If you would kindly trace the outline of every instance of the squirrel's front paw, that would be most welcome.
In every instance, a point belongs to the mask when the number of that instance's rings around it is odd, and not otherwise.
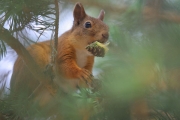
[[[90,88],[93,78],[94,78],[90,71],[89,71],[85,69],[81,69],[80,73],[79,74],[79,80],[80,78],[79,85],[82,86],[89,86]]]

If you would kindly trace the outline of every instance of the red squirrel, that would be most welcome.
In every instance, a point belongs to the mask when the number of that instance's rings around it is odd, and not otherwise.
[[[73,15],[74,19],[72,28],[61,35],[58,39],[58,44],[57,55],[55,59],[55,66],[53,69],[55,73],[56,78],[55,79],[55,83],[60,87],[67,89],[69,85],[76,86],[82,84],[82,85],[88,83],[90,85],[93,77],[92,74],[92,70],[94,62],[94,56],[84,48],[88,45],[96,41],[101,43],[105,43],[108,39],[109,35],[109,29],[107,25],[103,21],[105,12],[102,10],[97,18],[92,17],[86,14],[84,8],[81,3],[77,3],[74,8]],[[26,65],[20,57],[18,57],[14,65],[12,77],[11,82],[11,91],[22,91],[26,90],[30,94],[36,89],[39,83],[37,79],[31,73]],[[48,64],[50,63],[51,59],[50,60],[51,54],[51,48],[50,41],[40,42],[29,46],[27,49],[36,62],[43,71]]]

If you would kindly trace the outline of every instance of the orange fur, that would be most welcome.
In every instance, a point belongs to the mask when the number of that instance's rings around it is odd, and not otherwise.
[[[91,43],[98,40],[98,41],[103,43],[107,41],[108,37],[108,26],[103,23],[104,13],[102,10],[98,18],[94,18],[87,15],[84,10],[83,6],[79,3],[76,3],[74,10],[74,22],[72,28],[66,32],[58,38],[58,44],[57,55],[55,59],[55,64],[53,67],[53,71],[55,75],[54,82],[57,86],[61,88],[65,91],[72,89],[77,86],[86,86],[90,84],[93,78],[92,73],[93,66],[94,62],[94,56],[85,49],[86,46]],[[53,95],[55,90],[50,83],[44,86],[37,86],[40,84],[36,78],[32,74],[28,67],[19,56],[14,65],[14,67],[11,82],[11,90],[17,94],[19,94],[26,91],[27,96],[31,96],[34,101],[39,102],[42,108],[47,105],[53,103],[54,105],[56,101],[52,95],[53,92]],[[27,49],[36,62],[42,70],[42,73],[46,67],[51,61],[51,50],[50,41],[46,41],[31,45]],[[91,27],[86,29],[85,25],[87,21],[91,23]],[[55,114],[54,110],[52,114]]]

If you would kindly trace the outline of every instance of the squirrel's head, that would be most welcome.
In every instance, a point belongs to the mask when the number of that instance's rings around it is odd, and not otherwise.
[[[108,40],[109,34],[109,29],[108,27],[103,21],[105,13],[102,9],[98,17],[96,18],[89,16],[86,14],[84,8],[81,3],[76,3],[75,7],[73,12],[74,20],[73,26],[71,30],[76,39],[78,39],[75,41],[82,44],[80,45],[85,45],[82,47],[84,47],[93,42],[97,41],[103,43],[104,43]]]

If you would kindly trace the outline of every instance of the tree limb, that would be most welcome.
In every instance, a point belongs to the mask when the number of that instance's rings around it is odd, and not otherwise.
[[[55,47],[56,52],[57,51],[58,43],[58,35],[59,21],[59,5],[58,0],[54,0],[55,4],[54,2],[55,6],[56,13],[55,26],[55,39],[54,37],[55,41],[54,45]]]
[[[163,12],[160,16],[161,19],[164,20],[165,20],[176,23],[180,23],[180,15],[174,12],[166,11],[168,12]]]
[[[172,11],[161,11],[163,0],[148,0],[146,4],[142,10],[143,14],[143,17],[146,22],[149,22],[154,23],[160,20],[165,20],[171,22],[180,23],[180,15]],[[118,15],[122,14],[127,11],[128,7],[128,6],[123,5],[120,7],[121,6],[108,5],[104,3],[104,5],[102,2],[83,0],[79,0],[79,2],[83,2],[81,3],[91,6],[93,6],[105,9],[107,12],[107,10],[111,12],[118,13]],[[70,0],[70,1],[75,3],[76,2],[78,1],[74,0]]]
[[[48,78],[47,75],[45,75],[38,65],[34,60],[27,50],[26,49],[19,41],[19,40],[12,36],[10,32],[2,26],[0,24],[0,39],[6,43],[13,49],[16,51],[16,52],[23,60],[28,67],[34,77],[38,79],[37,80],[41,83],[41,81],[44,85],[48,82]]]
[[[103,2],[99,2],[95,0],[77,0],[80,2],[84,4],[85,5],[92,6],[105,9],[108,13],[108,9],[110,13],[111,10],[111,12],[115,12],[116,13],[121,14],[125,12],[126,12],[126,11],[128,8],[129,7],[125,5],[121,5],[121,7],[118,5],[114,6],[116,5],[108,5],[107,3]],[[68,0],[74,3],[75,3],[78,1],[76,0]]]
[[[54,40],[54,44],[53,45],[51,44],[52,53],[51,54],[51,67],[53,63],[54,65],[55,61],[55,58],[57,54],[58,40],[58,36],[59,22],[59,5],[58,0],[54,0],[55,8],[56,13],[55,14],[56,17],[55,22],[55,31]]]

